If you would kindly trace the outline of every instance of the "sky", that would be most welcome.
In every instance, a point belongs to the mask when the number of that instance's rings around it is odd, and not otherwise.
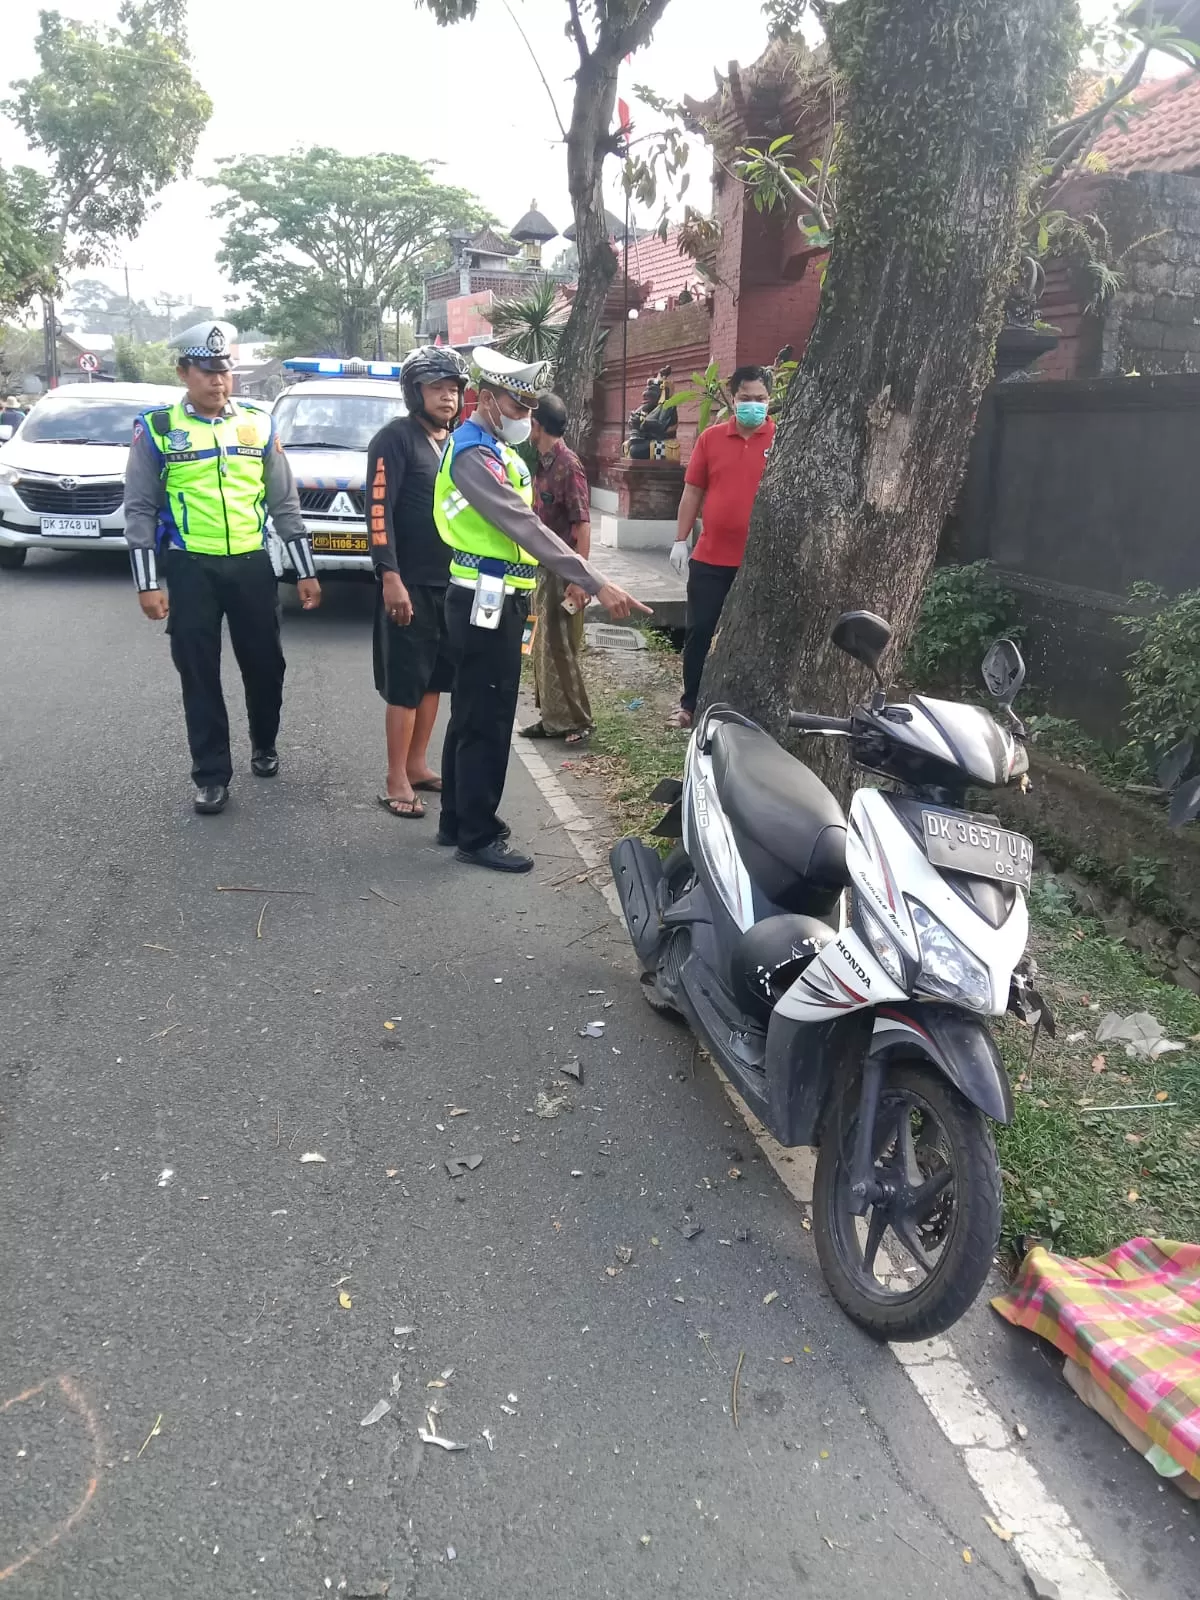
[[[409,0],[266,0],[244,6],[189,0],[193,72],[213,100],[214,112],[200,143],[192,179],[171,185],[137,240],[121,247],[113,259],[131,264],[131,292],[139,299],[166,292],[221,306],[229,289],[215,262],[221,231],[208,214],[219,194],[196,180],[213,173],[220,157],[325,145],[353,154],[393,151],[442,163],[438,178],[471,189],[506,228],[514,225],[532,201],[562,230],[571,222],[562,145],[550,102],[502,0],[480,0],[476,22],[446,31]],[[766,45],[765,27],[756,0],[674,0],[649,47],[624,72],[621,91],[632,101],[632,83],[645,81],[671,97],[706,97],[714,90],[713,66],[754,60]],[[575,49],[563,35],[565,0],[511,0],[567,120]],[[0,85],[34,72],[38,0],[0,0]],[[114,21],[120,0],[58,0],[57,9],[83,21]],[[0,161],[33,163],[18,130],[0,117]],[[701,152],[692,184],[703,200],[710,161]],[[619,209],[619,165],[612,161],[610,204]],[[121,285],[120,266],[86,274]]]
[[[571,223],[564,150],[545,89],[502,0],[480,0],[476,21],[446,31],[411,0],[265,0],[235,8],[226,0],[188,0],[193,70],[215,104],[190,179],[169,186],[137,239],[116,248],[109,266],[85,272],[120,288],[127,262],[134,298],[150,300],[163,292],[220,308],[231,291],[215,262],[221,231],[209,212],[218,195],[198,180],[215,172],[220,157],[326,145],[354,155],[388,150],[440,162],[439,179],[473,190],[506,228],[513,225],[533,201],[561,230]],[[621,93],[632,102],[633,83],[644,82],[670,98],[709,96],[715,68],[753,61],[766,45],[765,28],[757,0],[672,0],[651,45],[624,70]],[[565,0],[509,0],[535,49],[565,121],[569,112],[574,48],[564,36]],[[39,0],[2,0],[0,86],[33,72]],[[114,21],[120,0],[59,0],[58,9],[83,21]],[[0,161],[36,164],[17,129],[0,117]],[[689,201],[703,205],[708,193],[709,157],[696,149]],[[609,164],[610,206],[620,211],[619,165]],[[1083,0],[1082,10],[1093,17],[1111,10],[1113,0]]]

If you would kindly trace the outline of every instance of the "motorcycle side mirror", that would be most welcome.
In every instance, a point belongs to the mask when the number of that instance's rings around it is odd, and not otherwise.
[[[878,683],[882,686],[879,664],[891,640],[892,631],[888,622],[878,615],[865,611],[846,612],[836,620],[830,635],[831,642],[842,651],[869,668]]]
[[[11,425],[0,425],[0,443],[5,443],[11,439],[14,431]]]
[[[982,664],[982,676],[988,692],[1006,710],[1011,710],[1011,706],[1025,679],[1026,667],[1020,652],[1015,643],[1010,639],[1005,638],[994,643],[987,653]]]

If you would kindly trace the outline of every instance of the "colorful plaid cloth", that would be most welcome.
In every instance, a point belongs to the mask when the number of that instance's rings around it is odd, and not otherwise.
[[[1032,1329],[1089,1372],[1121,1412],[1188,1473],[1200,1480],[1200,1245],[1142,1238],[1133,1239],[1099,1259],[1059,1257],[1038,1246],[1028,1253],[1011,1292],[992,1301],[994,1308],[1015,1325]]]

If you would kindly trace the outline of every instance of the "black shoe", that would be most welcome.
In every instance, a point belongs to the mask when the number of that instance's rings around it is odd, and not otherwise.
[[[274,747],[252,750],[251,765],[252,772],[257,776],[267,778],[275,776],[279,769],[279,758]]]
[[[229,797],[228,785],[216,784],[197,787],[193,800],[194,810],[201,814],[218,814],[225,808]]]
[[[528,873],[533,869],[534,861],[532,857],[523,854],[515,849],[505,839],[498,839],[481,849],[473,852],[457,848],[455,854],[455,860],[465,863],[478,865],[494,871],[510,873]]]
[[[448,847],[457,846],[457,835],[446,831],[440,827],[436,836],[436,842],[439,846]],[[511,827],[498,817],[499,831],[497,835],[498,840],[508,840],[511,836]]]

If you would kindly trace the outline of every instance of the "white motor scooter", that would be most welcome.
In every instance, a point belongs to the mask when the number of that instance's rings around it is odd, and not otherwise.
[[[921,1340],[950,1327],[973,1302],[988,1274],[1001,1227],[1001,1181],[988,1119],[1007,1124],[1013,1111],[1008,1078],[985,1019],[1012,1009],[1028,1022],[1054,1028],[1025,957],[1031,841],[965,809],[968,788],[1002,787],[1027,772],[1024,731],[1010,707],[1026,673],[1016,645],[1003,640],[988,653],[983,675],[1011,728],[978,707],[914,694],[906,704],[888,703],[877,669],[891,636],[888,623],[868,612],[840,617],[832,642],[871,668],[879,687],[848,719],[793,712],[788,723],[805,734],[846,739],[854,763],[889,780],[890,787],[857,789],[847,816],[817,776],[754,724],[724,705],[709,707],[692,731],[683,780],[660,785],[655,797],[673,804],[658,832],[683,838],[664,861],[638,838],[621,840],[609,857],[648,999],[657,1010],[683,1015],[771,1134],[784,1146],[818,1145],[812,1224],[821,1265],[835,1297],[853,1319],[880,1339]]]

